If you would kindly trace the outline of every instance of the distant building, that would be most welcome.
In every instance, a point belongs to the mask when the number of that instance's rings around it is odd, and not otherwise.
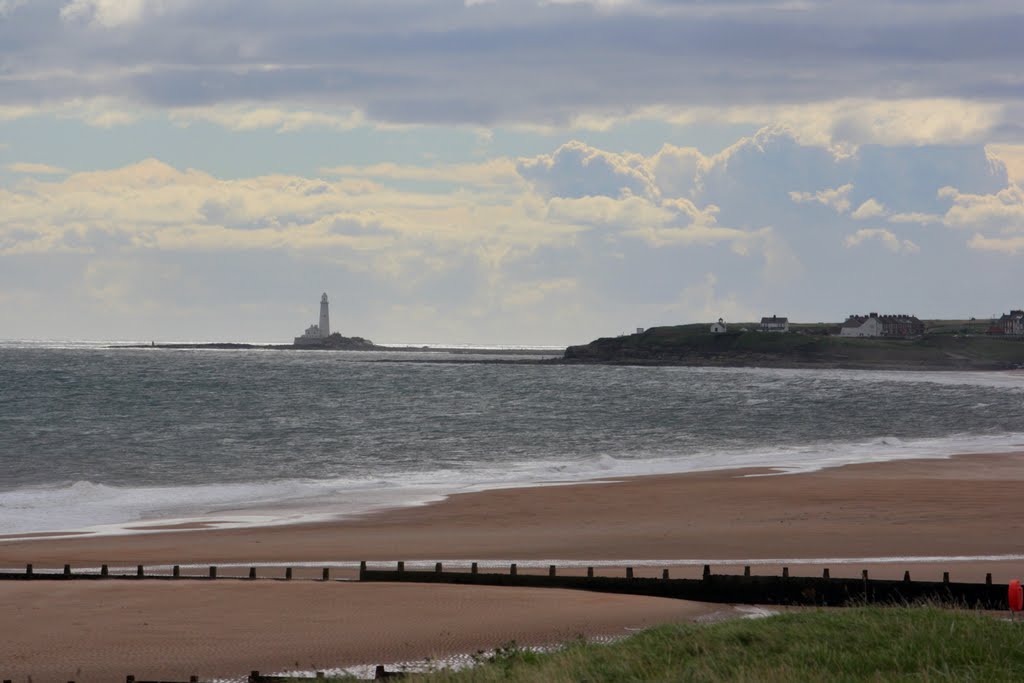
[[[1011,310],[1009,314],[1002,315],[993,328],[997,327],[1001,329],[1001,333],[1007,335],[1024,336],[1024,310]]]
[[[760,330],[763,332],[789,332],[789,323],[787,317],[778,317],[774,315],[771,317],[762,317],[760,325]]]
[[[924,335],[924,324],[915,316],[901,314],[880,315],[873,312],[866,316],[852,315],[843,323],[840,334],[842,336],[857,337],[907,337]]]
[[[723,319],[719,318],[718,322],[711,325],[710,329],[711,333],[715,334],[719,334],[724,333],[728,330]]]
[[[323,293],[320,304],[320,309],[319,324],[315,324],[308,327],[303,335],[294,339],[294,344],[310,346],[321,345],[330,335],[329,308],[329,303],[327,294]]]

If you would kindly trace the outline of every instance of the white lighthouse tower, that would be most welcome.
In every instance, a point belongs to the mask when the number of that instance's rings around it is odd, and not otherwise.
[[[320,337],[325,339],[330,336],[329,309],[328,295],[323,292],[321,299],[320,306],[319,327]]]

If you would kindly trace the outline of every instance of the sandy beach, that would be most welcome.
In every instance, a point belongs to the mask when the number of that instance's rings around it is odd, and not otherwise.
[[[311,563],[406,560],[487,561],[606,563],[598,571],[614,573],[627,565],[654,576],[664,560],[675,576],[698,575],[703,561],[718,561],[714,570],[725,572],[753,561],[756,573],[776,573],[784,562],[797,575],[830,566],[833,575],[857,575],[866,567],[873,575],[899,577],[905,569],[926,580],[949,570],[954,580],[981,581],[987,571],[999,582],[1020,576],[1024,560],[983,558],[1024,554],[1024,452],[855,465],[803,474],[774,475],[768,471],[723,471],[564,486],[511,489],[459,495],[429,506],[385,511],[351,520],[288,527],[185,531],[131,536],[3,541],[0,545],[0,566],[12,568],[31,562],[37,567],[120,565]],[[182,584],[106,582],[0,584],[0,629],[19,636],[6,642],[0,661],[16,663],[0,676],[48,681],[41,669],[61,651],[60,666],[110,665],[118,675],[189,675],[283,669],[420,658],[470,651],[515,639],[521,642],[551,642],[572,634],[615,635],[637,626],[696,617],[722,608],[656,599],[523,590],[307,583]],[[167,668],[143,671],[140,656],[157,641],[168,652]],[[66,669],[44,669],[67,681]],[[160,630],[160,638],[143,642],[147,633]],[[190,671],[169,667],[178,660]],[[892,563],[872,558],[906,558]]]

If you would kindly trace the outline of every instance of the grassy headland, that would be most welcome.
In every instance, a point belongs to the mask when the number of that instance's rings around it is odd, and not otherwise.
[[[827,324],[795,325],[789,333],[762,333],[755,322],[730,324],[727,333],[711,334],[708,325],[700,324],[649,328],[642,333],[598,339],[588,344],[568,347],[563,360],[574,362],[744,366],[929,369],[1008,369],[1024,366],[1024,340],[977,334],[975,328],[979,324],[969,321],[928,321],[926,335],[913,338],[870,338],[842,337]]]
[[[868,608],[794,612],[757,620],[735,620],[706,625],[684,624],[659,627],[610,645],[575,642],[551,653],[538,653],[514,647],[504,647],[472,669],[409,676],[407,680],[440,683],[511,681],[516,682],[725,681],[771,682],[842,681],[1017,681],[1024,675],[1024,623],[1010,623],[985,614],[932,607],[906,608]]]

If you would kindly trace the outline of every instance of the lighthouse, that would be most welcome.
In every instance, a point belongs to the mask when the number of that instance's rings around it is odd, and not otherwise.
[[[320,337],[325,339],[330,336],[329,311],[328,295],[323,292],[321,299],[320,306],[319,327]]]

